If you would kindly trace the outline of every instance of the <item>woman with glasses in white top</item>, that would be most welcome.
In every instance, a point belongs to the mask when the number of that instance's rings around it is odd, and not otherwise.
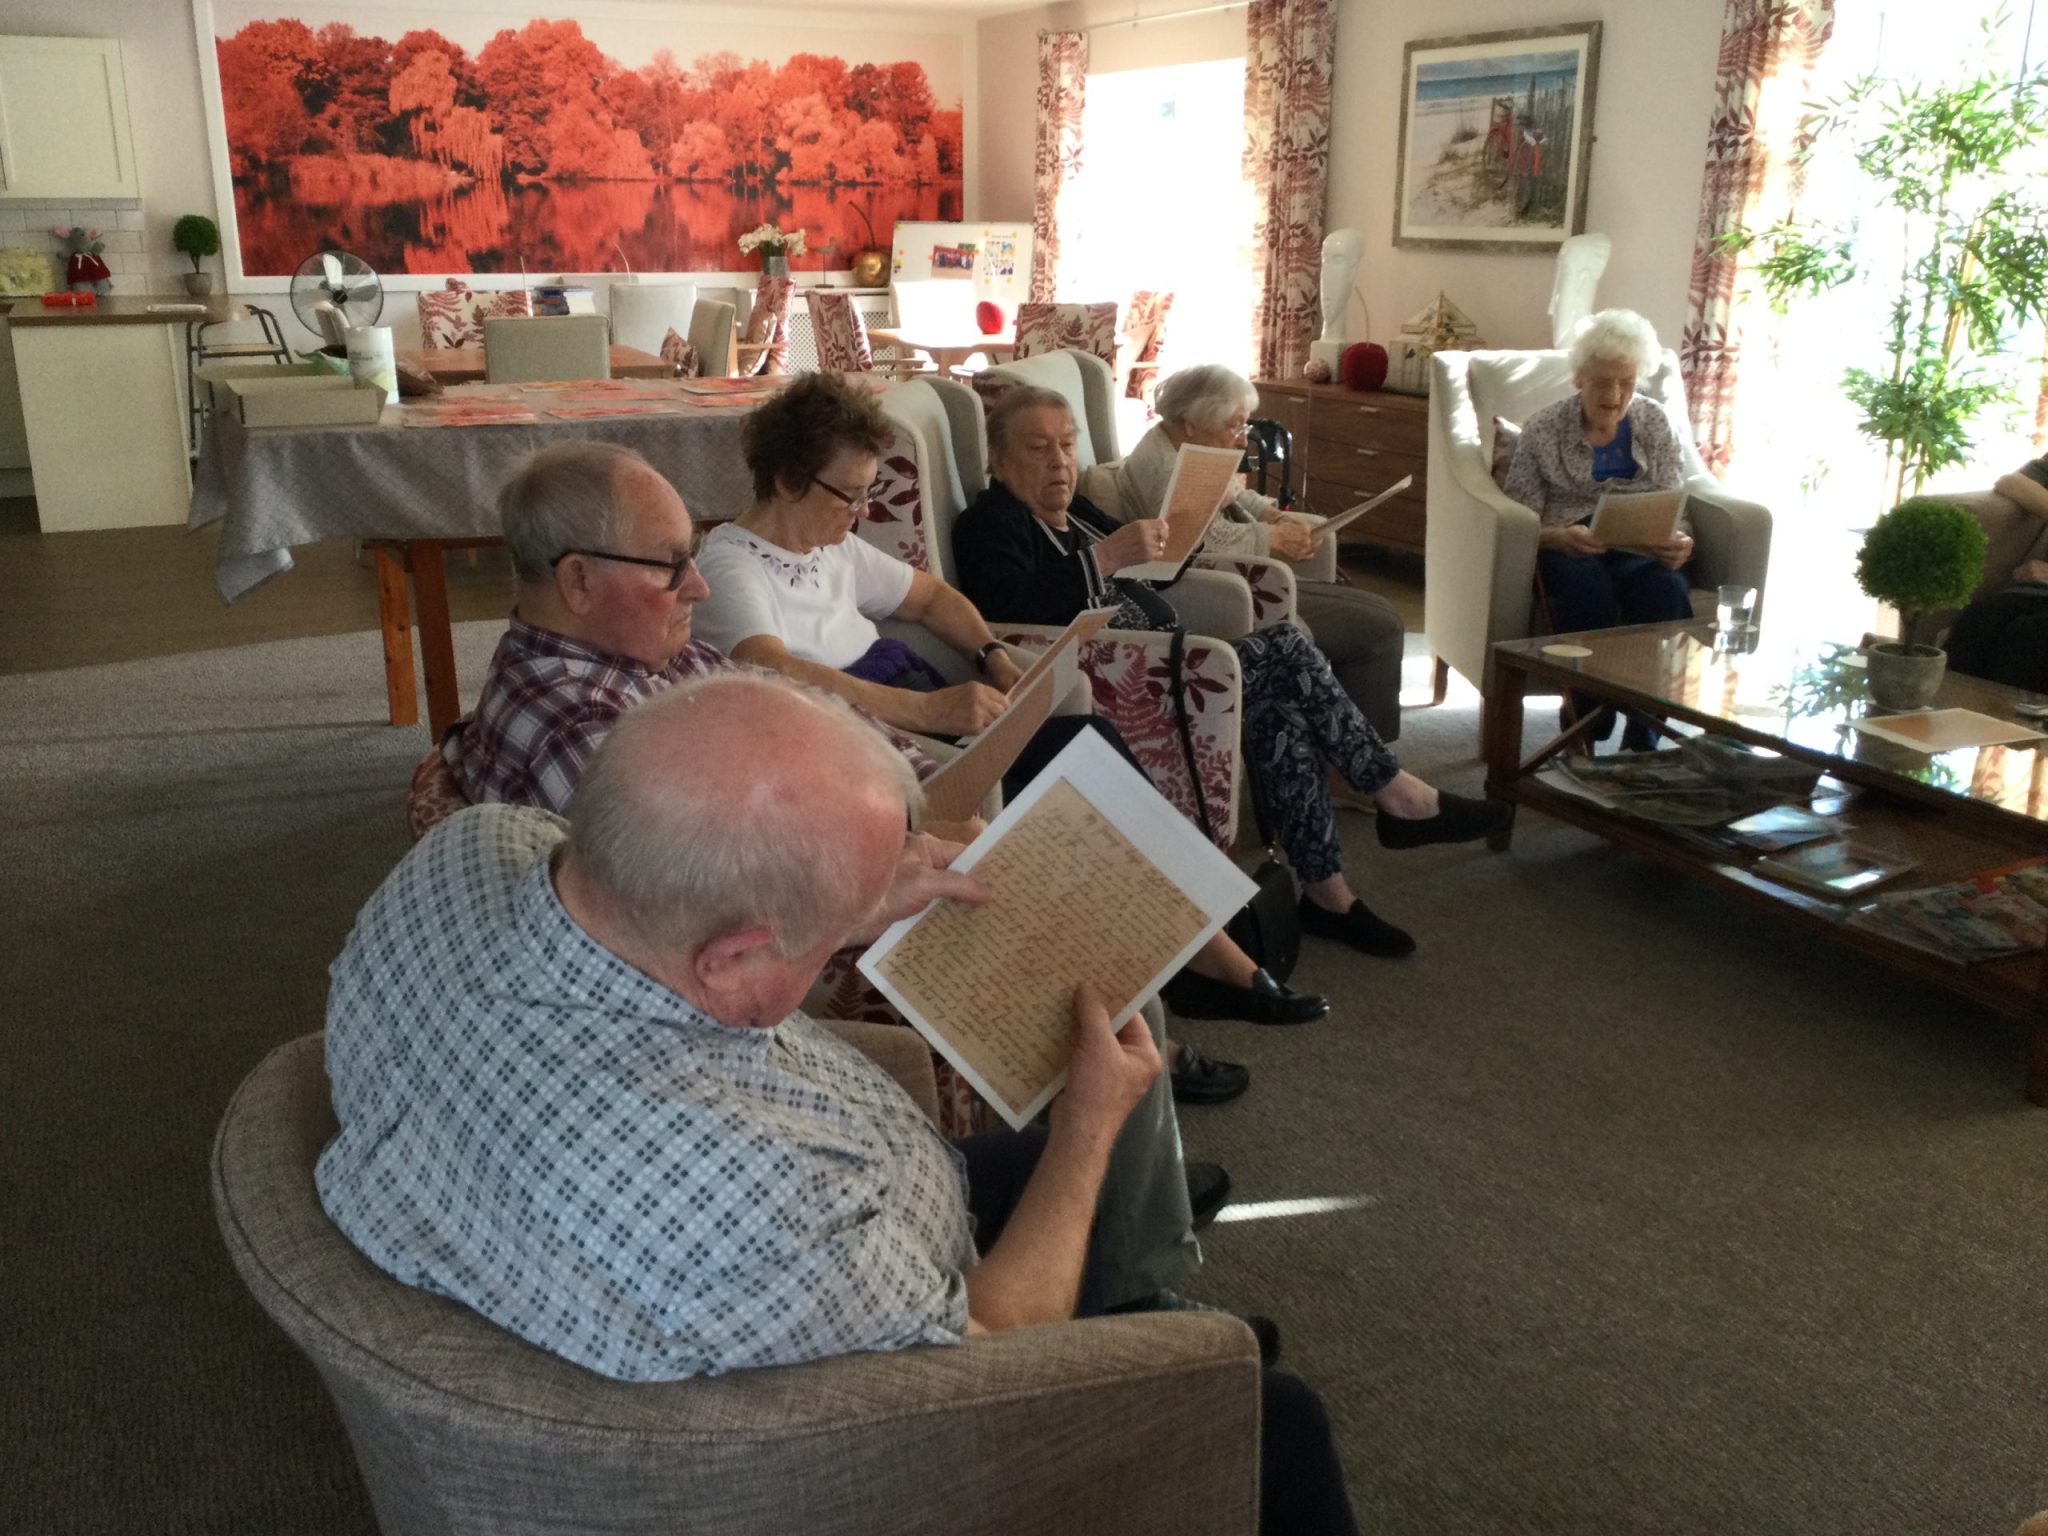
[[[1157,517],[1163,507],[1179,449],[1183,444],[1243,450],[1259,395],[1249,381],[1226,367],[1210,364],[1180,370],[1161,383],[1154,400],[1160,419],[1116,467],[1117,515],[1126,520]],[[1338,582],[1297,579],[1297,616],[1329,663],[1341,688],[1386,741],[1397,739],[1400,725],[1399,699],[1405,634],[1400,614],[1382,598]],[[1267,556],[1300,563],[1313,554],[1311,525],[1283,513],[1276,499],[1242,485],[1222,506],[1205,539],[1204,548],[1213,554]]]

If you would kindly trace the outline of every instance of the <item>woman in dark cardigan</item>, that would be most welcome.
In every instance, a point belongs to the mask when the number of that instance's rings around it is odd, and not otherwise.
[[[1285,623],[1235,641],[1244,679],[1244,743],[1269,818],[1304,888],[1300,909],[1305,930],[1379,957],[1406,955],[1416,948],[1411,935],[1366,908],[1345,881],[1327,777],[1332,767],[1356,790],[1377,796],[1379,842],[1392,849],[1483,837],[1506,820],[1506,806],[1442,793],[1405,771],[1336,681],[1326,660],[1302,631]],[[1117,572],[1159,557],[1165,529],[1156,518],[1121,524],[1077,494],[1076,428],[1065,398],[1050,389],[1020,388],[1006,392],[988,415],[991,484],[957,520],[952,545],[959,586],[980,612],[1005,622],[1063,625],[1086,607],[1117,606],[1119,627],[1167,631],[1180,623],[1167,597],[1142,583],[1118,579]]]

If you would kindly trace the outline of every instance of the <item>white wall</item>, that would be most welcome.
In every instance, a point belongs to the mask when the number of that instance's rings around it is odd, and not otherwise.
[[[1471,317],[1488,343],[1503,346],[1548,345],[1549,253],[1493,253],[1398,249],[1391,242],[1403,50],[1409,40],[1600,19],[1604,24],[1588,191],[1588,229],[1612,235],[1616,250],[1598,294],[1601,304],[1636,307],[1671,345],[1683,320],[1722,17],[1722,0],[1340,0],[1327,227],[1357,227],[1368,237],[1358,287],[1371,316],[1370,335],[1384,340],[1442,289]],[[979,219],[1030,218],[1036,33],[1043,27],[1073,27],[1132,14],[1127,0],[1075,0],[996,16],[980,24],[981,127]],[[1095,31],[1090,57],[1121,68],[1135,49],[1158,63],[1176,62],[1197,29],[1214,36],[1215,17]],[[1243,11],[1221,13],[1242,45]],[[1183,8],[1190,0],[1147,0],[1146,10]],[[1368,334],[1354,307],[1351,334]]]

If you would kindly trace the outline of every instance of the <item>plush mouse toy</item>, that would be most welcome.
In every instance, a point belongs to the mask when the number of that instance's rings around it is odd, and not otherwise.
[[[69,228],[57,227],[52,230],[64,242],[70,254],[66,268],[66,284],[70,291],[106,295],[112,292],[111,274],[101,255],[105,248],[99,230],[73,226]]]

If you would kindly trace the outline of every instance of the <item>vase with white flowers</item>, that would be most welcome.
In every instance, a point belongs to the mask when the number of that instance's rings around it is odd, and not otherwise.
[[[807,248],[803,229],[785,232],[773,224],[765,223],[739,236],[737,243],[740,250],[746,254],[760,253],[763,273],[772,276],[788,276],[788,257],[804,254]]]

